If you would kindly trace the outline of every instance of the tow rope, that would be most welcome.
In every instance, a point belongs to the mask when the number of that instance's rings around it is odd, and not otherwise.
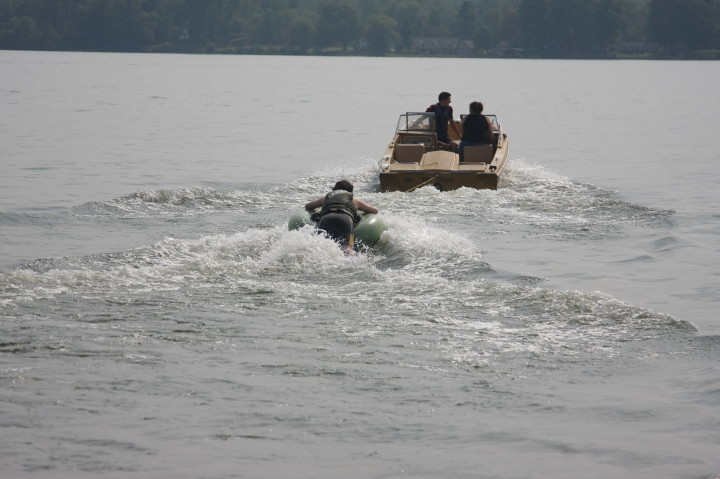
[[[434,176],[428,180],[420,184],[405,191],[406,192],[412,192],[417,189],[428,184],[435,182],[439,177],[439,175]]]

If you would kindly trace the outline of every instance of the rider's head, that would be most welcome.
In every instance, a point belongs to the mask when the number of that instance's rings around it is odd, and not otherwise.
[[[337,182],[333,188],[333,190],[344,190],[352,193],[354,188],[353,184],[348,181],[349,180],[341,180]]]

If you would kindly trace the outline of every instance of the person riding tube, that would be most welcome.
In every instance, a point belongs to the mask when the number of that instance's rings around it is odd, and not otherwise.
[[[331,191],[323,197],[309,202],[305,205],[305,210],[313,210],[321,206],[319,214],[312,219],[318,219],[317,230],[323,232],[329,237],[341,245],[342,250],[346,253],[352,251],[354,244],[353,228],[361,220],[358,211],[377,214],[377,209],[353,197],[354,186],[348,180],[339,180]]]

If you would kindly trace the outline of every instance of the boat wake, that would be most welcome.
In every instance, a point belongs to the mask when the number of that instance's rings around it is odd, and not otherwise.
[[[39,260],[0,277],[0,300],[6,313],[18,320],[33,314],[36,305],[52,303],[54,311],[72,321],[125,323],[134,319],[116,315],[115,308],[135,307],[135,321],[179,311],[205,311],[242,320],[243,316],[263,315],[333,323],[352,341],[369,341],[378,335],[436,346],[449,361],[478,367],[496,364],[499,357],[540,358],[562,357],[564,362],[610,359],[631,347],[634,357],[655,354],[662,341],[676,341],[678,333],[692,334],[691,324],[629,305],[600,293],[561,291],[498,280],[472,241],[431,223],[388,214],[387,233],[375,249],[348,259],[333,242],[313,233],[310,227],[288,232],[283,225],[268,229],[251,228],[239,233],[212,235],[193,240],[169,238],[153,245],[122,252],[78,257]],[[165,330],[154,339],[174,336]]]
[[[387,230],[375,248],[354,257],[346,258],[334,242],[313,233],[311,226],[287,232],[287,211],[323,192],[338,176],[337,171],[268,188],[223,185],[131,194],[102,204],[83,204],[75,214],[163,219],[224,212],[239,226],[232,232],[219,232],[196,237],[168,237],[149,246],[81,257],[40,259],[0,276],[0,302],[7,317],[19,322],[47,306],[70,322],[112,322],[122,330],[142,329],[143,320],[170,317],[173,311],[200,311],[198,321],[244,321],[244,317],[282,318],[331,326],[349,341],[369,344],[382,338],[407,348],[435,348],[446,363],[503,371],[515,366],[515,361],[574,362],[650,357],[662,349],[681,355],[681,337],[694,334],[692,325],[669,316],[642,309],[597,292],[560,291],[538,286],[539,280],[498,272],[483,258],[486,247],[498,248],[513,235],[535,235],[563,241],[620,235],[626,226],[652,227],[666,220],[673,212],[649,209],[617,200],[612,192],[570,181],[521,162],[509,163],[504,187],[496,191],[465,189],[442,193],[429,186],[410,193],[378,193],[373,170],[365,166],[342,174],[356,184],[358,197],[381,209]],[[176,326],[144,334],[154,341],[179,340]]]

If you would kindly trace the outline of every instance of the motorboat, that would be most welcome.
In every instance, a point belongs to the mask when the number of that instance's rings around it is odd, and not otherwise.
[[[480,189],[497,189],[508,158],[508,139],[495,114],[484,115],[491,120],[494,140],[492,145],[465,146],[462,163],[459,154],[438,142],[435,126],[435,112],[409,112],[401,114],[393,137],[380,161],[380,187],[382,192],[400,191],[409,192],[429,184],[442,191],[453,190],[465,187]],[[455,123],[461,134],[463,117]],[[451,136],[453,131],[449,129]]]

